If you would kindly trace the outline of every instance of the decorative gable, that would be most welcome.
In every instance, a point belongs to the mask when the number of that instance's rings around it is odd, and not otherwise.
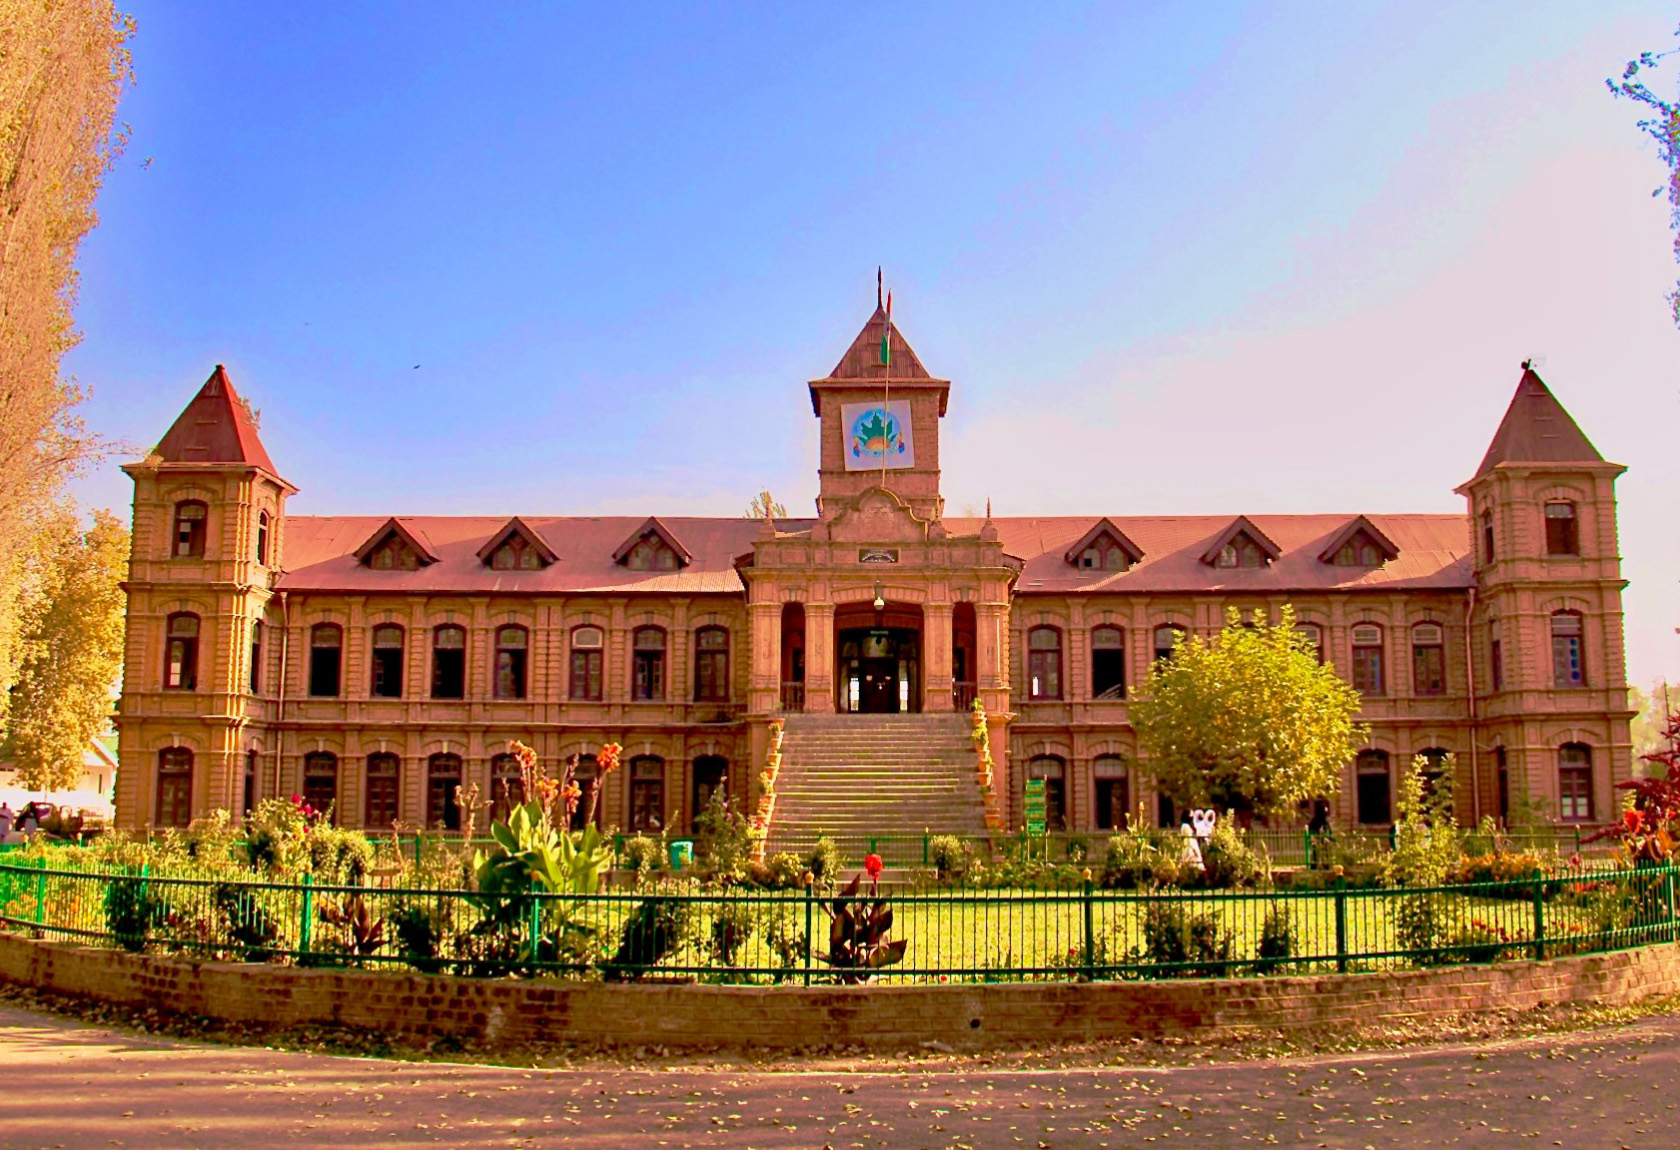
[[[385,521],[354,553],[358,562],[372,569],[411,571],[438,561],[438,557],[427,544],[419,532],[408,527],[400,520],[394,517]]]
[[[657,517],[650,517],[614,552],[614,561],[632,570],[653,571],[673,571],[692,563],[692,555]]]
[[[1319,555],[1319,560],[1327,564],[1346,567],[1374,568],[1398,557],[1398,547],[1367,518],[1363,515],[1357,516],[1337,532]]]
[[[1065,553],[1064,558],[1072,566],[1083,569],[1116,572],[1124,571],[1143,559],[1143,552],[1106,517],[1101,519]]]
[[[476,554],[484,565],[495,570],[539,570],[558,560],[557,555],[531,527],[515,516],[495,534]]]
[[[1222,569],[1265,568],[1281,556],[1281,549],[1245,516],[1240,516],[1217,537],[1200,560],[1210,566]]]

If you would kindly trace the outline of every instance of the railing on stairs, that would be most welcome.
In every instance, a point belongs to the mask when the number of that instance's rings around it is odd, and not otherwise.
[[[781,710],[785,712],[803,712],[805,708],[805,685],[803,681],[782,681],[781,686]]]
[[[952,690],[954,707],[960,713],[967,712],[972,706],[977,694],[977,682],[954,682]]]

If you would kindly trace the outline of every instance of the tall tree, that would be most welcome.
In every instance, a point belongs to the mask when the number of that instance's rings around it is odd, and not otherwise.
[[[750,519],[787,518],[786,506],[775,500],[771,492],[766,489],[755,495],[744,516]]]
[[[129,531],[110,512],[96,512],[91,526],[85,526],[67,509],[58,509],[49,526],[36,536],[37,548],[24,565],[30,590],[23,625],[22,657],[7,727],[9,750],[26,785],[43,789],[71,788],[79,776],[86,747],[111,717],[112,691],[120,674],[124,642],[124,594],[120,586],[128,571]]]
[[[1296,629],[1293,608],[1285,605],[1275,626],[1262,618],[1246,624],[1234,608],[1218,638],[1179,640],[1172,656],[1157,661],[1129,711],[1138,739],[1142,769],[1155,777],[1162,791],[1180,805],[1224,807],[1246,823],[1253,816],[1286,815],[1302,802],[1337,791],[1342,769],[1364,743],[1369,730],[1356,721],[1362,697],[1329,666],[1320,664],[1311,641]]]
[[[75,258],[80,240],[97,223],[93,205],[103,177],[125,141],[114,120],[118,98],[131,77],[128,44],[134,24],[107,0],[0,0],[0,722],[17,666],[21,571],[34,525],[49,517],[48,506],[90,449],[89,440],[70,412],[81,397],[74,381],[60,376],[60,358],[77,340],[70,319],[76,291]]]
[[[1674,249],[1676,258],[1680,262],[1680,105],[1663,99],[1651,90],[1640,77],[1641,71],[1654,69],[1663,58],[1677,53],[1679,48],[1662,53],[1646,52],[1627,63],[1620,81],[1606,80],[1614,96],[1631,99],[1644,106],[1648,114],[1637,125],[1657,142],[1660,156],[1670,170],[1666,194],[1671,207],[1671,225],[1675,233]],[[1668,296],[1676,325],[1680,327],[1680,286]],[[1657,188],[1652,195],[1662,195],[1665,189]]]

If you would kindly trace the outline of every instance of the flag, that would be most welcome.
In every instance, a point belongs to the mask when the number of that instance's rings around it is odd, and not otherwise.
[[[886,298],[885,312],[886,320],[881,341],[880,352],[880,362],[883,367],[890,367],[890,344],[892,299],[890,291]]]

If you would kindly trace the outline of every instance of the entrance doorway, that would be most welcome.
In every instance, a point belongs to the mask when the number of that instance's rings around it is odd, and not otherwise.
[[[866,604],[836,610],[837,710],[843,713],[886,714],[921,711],[922,707],[921,610],[916,605],[890,604],[881,612]]]

